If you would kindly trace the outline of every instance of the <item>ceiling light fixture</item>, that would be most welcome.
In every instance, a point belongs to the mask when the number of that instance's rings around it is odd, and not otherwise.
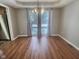
[[[39,0],[37,0],[37,7],[36,7],[31,11],[37,14],[39,13],[43,14],[44,12],[44,8],[41,8]]]

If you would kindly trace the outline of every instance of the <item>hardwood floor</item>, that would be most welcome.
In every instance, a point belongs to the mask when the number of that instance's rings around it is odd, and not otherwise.
[[[1,49],[0,53],[1,53],[2,50],[3,54],[2,55],[0,54],[1,57],[2,56],[0,59],[2,58],[7,59],[79,59],[79,51],[78,51],[63,40],[59,37],[41,37],[40,39],[36,37],[30,37],[26,38],[19,38],[14,41],[8,43],[2,47],[1,48]]]

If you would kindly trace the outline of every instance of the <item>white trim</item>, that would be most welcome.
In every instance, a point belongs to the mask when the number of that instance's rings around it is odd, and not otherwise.
[[[62,38],[64,40],[69,44],[79,51],[79,48],[75,45],[62,36],[59,34],[57,35]]]
[[[29,35],[18,35],[11,41],[15,40],[20,37],[27,37]],[[58,36],[58,34],[52,34],[54,35],[50,35],[53,36]]]
[[[13,41],[17,39],[19,37],[17,36],[14,38],[10,40]]]
[[[29,35],[19,35],[16,37],[27,37]]]
[[[10,12],[10,8],[6,8],[7,15],[8,19],[9,27],[11,37],[11,41],[14,37],[12,25],[11,16]]]
[[[17,35],[16,37],[11,40],[13,41],[20,37],[27,37],[29,35]]]
[[[9,8],[7,6],[1,3],[0,2],[0,6],[2,6],[6,8]]]
[[[29,35],[16,35],[19,37],[27,37]],[[53,35],[49,35],[52,36],[58,36],[58,34],[51,34]]]
[[[53,35],[49,35],[52,36],[58,36],[58,34],[51,34]]]

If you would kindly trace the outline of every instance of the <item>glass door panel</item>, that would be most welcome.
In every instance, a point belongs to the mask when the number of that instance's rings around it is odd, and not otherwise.
[[[31,26],[31,32],[32,36],[36,36],[38,33],[38,18],[37,14],[35,14],[32,10],[31,8],[29,11],[29,18]]]
[[[48,30],[49,18],[49,10],[44,10],[44,11],[41,15],[41,35],[48,35]]]

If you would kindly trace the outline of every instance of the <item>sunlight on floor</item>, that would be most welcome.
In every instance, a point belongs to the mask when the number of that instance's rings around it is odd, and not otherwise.
[[[48,38],[46,37],[41,37],[40,39],[37,37],[32,37],[32,38],[31,42],[30,47],[32,51],[32,53],[35,53],[36,51],[36,54],[40,54],[42,51],[42,53],[46,53],[46,52],[48,49]]]

